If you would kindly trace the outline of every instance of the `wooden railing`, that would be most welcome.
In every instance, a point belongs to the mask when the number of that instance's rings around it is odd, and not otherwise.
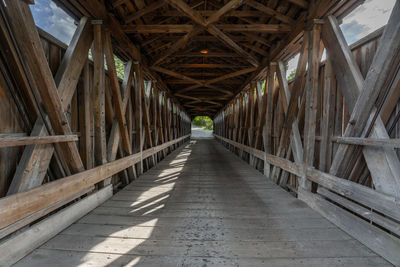
[[[303,189],[300,185],[298,188],[298,197],[339,227],[385,258],[396,265],[400,265],[400,239],[397,237],[400,236],[400,199],[396,197],[384,194],[376,191],[368,187],[334,176],[311,167],[296,163],[289,160],[266,153],[264,151],[256,149],[217,135],[213,135],[221,142],[232,146],[272,165],[280,168],[299,177],[303,177],[319,185],[316,194]]]
[[[58,180],[43,185],[25,192],[16,194],[0,199],[0,238],[9,234],[54,210],[50,207],[60,206],[56,204],[61,203],[65,204],[78,197],[90,191],[94,185],[131,166],[169,147],[189,139],[190,135],[186,135],[181,137],[143,151],[114,161]]]

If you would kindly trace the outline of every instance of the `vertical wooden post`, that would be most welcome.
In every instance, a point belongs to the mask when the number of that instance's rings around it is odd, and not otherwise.
[[[327,166],[328,153],[329,133],[330,126],[332,117],[331,110],[331,93],[332,89],[331,85],[332,71],[330,61],[326,60],[324,72],[324,82],[322,110],[322,116],[320,129],[321,129],[320,153],[319,158],[319,169],[322,171],[328,171]]]
[[[153,86],[151,97],[152,103],[151,101],[152,107],[152,118],[153,129],[154,141],[154,146],[156,146],[159,144],[159,140],[160,136],[159,135],[157,121],[158,111],[157,107],[158,95],[158,91],[157,86]],[[157,163],[160,159],[159,157],[160,153],[157,153],[155,156]],[[153,81],[154,84],[157,81]]]
[[[265,122],[263,132],[263,138],[265,153],[266,155],[271,153],[271,145],[272,125],[273,102],[273,93],[275,76],[275,65],[270,64],[270,66],[268,72],[266,88],[265,87],[266,92],[263,94],[267,94],[267,107],[266,111]],[[266,161],[266,157],[264,160],[264,175],[270,178],[270,174],[271,170],[270,164]]]
[[[141,97],[142,89],[144,85],[143,80],[143,76],[142,72],[141,67],[139,64],[139,62],[135,61],[134,63],[135,77],[135,99],[135,150],[133,150],[137,153],[142,153],[143,142],[142,125],[142,102]],[[141,159],[139,163],[137,165],[137,171],[138,175],[142,174],[143,172],[143,160]]]
[[[170,99],[164,93],[165,108],[166,112],[165,113],[165,121],[167,136],[167,140],[170,141],[171,141],[171,134],[170,127],[171,129],[170,112],[171,108],[172,108],[170,104]]]
[[[83,72],[83,85],[79,93],[79,113],[80,117],[79,119],[81,136],[80,137],[80,151],[82,160],[86,169],[89,169],[93,167],[92,154],[93,156],[92,145],[92,141],[90,128],[91,120],[91,114],[90,107],[91,109],[90,92],[90,79],[89,60],[85,64]]]
[[[303,163],[305,167],[313,167],[314,163],[315,141],[316,118],[318,95],[318,81],[320,56],[320,45],[321,25],[313,22],[312,29],[307,33],[310,37],[310,43],[308,57],[308,62],[307,81],[305,95],[305,114],[304,137]],[[307,190],[311,190],[311,184],[305,177],[301,177],[300,186]]]
[[[153,146],[151,131],[151,122],[149,112],[149,102],[147,98],[148,94],[152,93],[151,92],[152,81],[148,81],[146,85],[146,88],[143,87],[142,94],[142,113],[145,126],[144,126],[146,142],[148,144],[149,148]],[[155,154],[151,156],[153,167],[155,164]],[[145,147],[140,148],[143,150],[144,148]],[[144,144],[141,145],[144,146]]]
[[[94,124],[94,138],[95,142],[94,149],[95,162],[96,166],[106,163],[106,143],[105,120],[105,101],[104,72],[104,57],[102,21],[96,20],[97,21],[92,21],[94,34],[93,51],[94,70],[93,77],[93,92]]]

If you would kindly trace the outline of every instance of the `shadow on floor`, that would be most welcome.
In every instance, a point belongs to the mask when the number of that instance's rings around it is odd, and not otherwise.
[[[192,140],[189,144],[174,152],[152,169],[100,206],[19,262],[17,266],[297,266],[390,266],[386,262],[323,218],[303,203],[269,181],[257,171],[239,159],[214,140]]]

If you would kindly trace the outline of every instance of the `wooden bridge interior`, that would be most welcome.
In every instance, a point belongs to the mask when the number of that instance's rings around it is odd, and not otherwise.
[[[396,1],[387,25],[349,46],[340,27],[343,18],[365,1],[359,0],[80,0],[52,0],[76,21],[76,30],[68,46],[36,26],[30,8],[35,0],[2,0],[0,8],[0,266],[189,266],[400,266],[400,2]],[[191,139],[191,121],[196,116],[208,116],[214,120],[214,139]],[[287,61],[300,54],[294,76],[287,80]]]

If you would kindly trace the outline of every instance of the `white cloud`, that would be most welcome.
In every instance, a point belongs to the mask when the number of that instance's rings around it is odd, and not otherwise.
[[[75,20],[65,12],[59,7],[51,0],[36,0],[34,5],[30,6],[36,25],[42,29],[55,37],[65,43],[69,44],[76,29]]]
[[[392,9],[396,1],[397,0],[368,0],[344,18],[341,27],[347,41],[350,44],[362,38],[383,26],[387,23]]]
[[[64,12],[61,8],[57,7],[56,3],[51,2],[50,7],[52,11],[52,15],[53,16],[49,17],[50,26],[46,31],[53,35],[57,38],[66,43],[69,44],[76,29],[77,28],[75,24],[74,19]]]

